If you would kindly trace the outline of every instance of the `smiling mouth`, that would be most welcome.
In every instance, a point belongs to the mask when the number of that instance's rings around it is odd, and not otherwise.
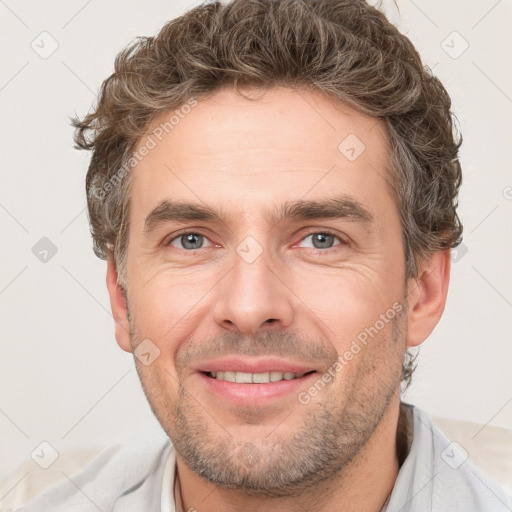
[[[223,371],[201,372],[212,379],[244,384],[267,384],[284,380],[293,380],[317,372],[314,370],[303,373],[273,371],[257,373],[253,373],[232,371]]]

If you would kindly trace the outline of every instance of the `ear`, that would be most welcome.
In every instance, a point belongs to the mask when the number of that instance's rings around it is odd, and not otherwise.
[[[122,287],[117,283],[117,271],[113,259],[109,257],[107,261],[107,269],[106,282],[110,299],[112,312],[115,323],[115,336],[119,347],[127,352],[132,352],[130,330],[128,319],[128,313]]]
[[[451,264],[451,249],[434,252],[429,259],[420,265],[417,277],[409,280],[408,293],[408,317],[407,346],[411,347],[419,345],[426,340],[440,320],[445,306],[449,283]]]

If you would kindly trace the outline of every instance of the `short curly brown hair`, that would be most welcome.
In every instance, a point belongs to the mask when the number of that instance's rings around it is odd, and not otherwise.
[[[407,277],[417,277],[419,262],[435,251],[457,246],[462,240],[462,226],[456,211],[461,175],[458,153],[462,138],[455,129],[450,97],[441,83],[423,63],[411,41],[386,19],[384,14],[362,0],[234,0],[229,3],[207,1],[165,24],[155,37],[138,37],[116,56],[114,73],[103,82],[95,109],[81,120],[74,118],[76,146],[93,152],[86,179],[89,219],[95,254],[101,258],[114,257],[118,271],[118,282],[125,288],[127,284],[126,260],[130,209],[130,157],[151,121],[163,114],[183,106],[192,99],[198,100],[210,96],[222,87],[231,86],[237,91],[245,85],[266,88],[277,86],[315,90],[344,103],[362,113],[384,121],[391,148],[389,167],[392,178],[391,186],[401,217]]]

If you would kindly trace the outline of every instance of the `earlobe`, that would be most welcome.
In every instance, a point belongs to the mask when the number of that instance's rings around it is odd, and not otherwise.
[[[451,265],[451,249],[434,252],[429,259],[420,268],[417,277],[409,280],[408,299],[408,317],[407,346],[411,347],[419,345],[426,340],[440,320],[445,306],[448,289]]]
[[[117,273],[114,260],[109,258],[107,261],[107,269],[106,282],[110,299],[112,313],[115,323],[115,337],[120,348],[127,352],[132,352],[130,330],[128,319],[128,314],[125,297],[123,292],[123,288],[117,283]]]

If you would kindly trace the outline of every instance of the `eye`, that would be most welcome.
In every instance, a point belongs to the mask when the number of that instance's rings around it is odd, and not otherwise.
[[[335,234],[328,231],[317,231],[309,234],[302,239],[301,243],[309,239],[311,240],[310,248],[322,252],[343,245],[347,245],[347,241]],[[165,246],[172,246],[187,251],[192,251],[202,249],[206,247],[205,243],[211,243],[207,237],[199,233],[193,232],[186,232],[173,237],[169,241],[164,243]],[[335,243],[337,239],[339,243]]]
[[[188,233],[183,233],[171,239],[163,245],[177,247],[184,250],[189,251],[205,248],[203,246],[204,242],[209,241],[207,237],[201,234],[197,233],[190,232]]]
[[[306,240],[311,239],[312,246],[309,246],[315,250],[319,250],[321,251],[333,248],[340,245],[345,245],[348,243],[338,236],[330,232],[326,231],[317,232],[311,233],[302,239],[302,242]],[[336,239],[341,243],[336,244],[332,245]]]

